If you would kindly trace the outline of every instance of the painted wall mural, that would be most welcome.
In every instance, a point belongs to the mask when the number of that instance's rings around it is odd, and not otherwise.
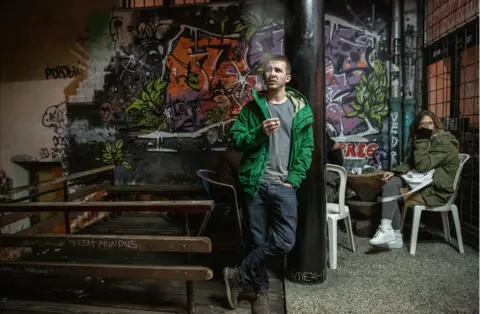
[[[160,180],[166,164],[170,164],[172,157],[180,165],[173,168],[181,178],[194,175],[194,165],[188,167],[181,161],[183,157],[191,159],[191,153],[210,166],[215,160],[211,154],[226,148],[228,130],[244,105],[252,98],[250,89],[261,89],[263,83],[259,76],[262,71],[262,62],[267,55],[283,53],[283,13],[279,7],[251,4],[231,5],[170,7],[145,10],[114,12],[103,24],[91,25],[89,35],[91,41],[96,41],[89,56],[97,56],[96,60],[91,60],[86,72],[87,80],[103,66],[103,86],[95,91],[92,102],[77,101],[75,97],[68,103],[69,137],[69,159],[72,166],[71,172],[104,164],[114,164],[118,166],[117,176],[121,182],[154,182]],[[178,153],[173,155],[158,153]],[[171,180],[178,180],[178,175]]]
[[[421,64],[418,63],[421,59],[421,51],[422,47],[418,45],[422,39],[421,32],[418,31],[417,10],[417,0],[408,0],[404,2],[404,28],[403,32],[404,40],[404,61],[405,85],[404,92],[405,94],[403,106],[403,139],[401,139],[404,143],[408,143],[408,131],[409,127],[414,120],[417,107],[421,107],[421,103],[417,103],[416,97],[421,98],[421,92],[422,88],[421,83]],[[403,147],[403,156],[405,157],[409,155],[409,150],[408,145],[404,144]]]
[[[375,6],[371,6],[369,13],[359,13],[353,8],[348,6],[343,15],[326,15],[326,27],[325,31],[326,49],[325,53],[326,63],[326,102],[327,130],[334,139],[341,144],[344,155],[346,168],[358,167],[367,164],[378,167],[386,168],[388,164],[388,152],[390,144],[388,140],[389,90],[388,49],[388,27],[386,20]]]
[[[117,164],[116,183],[155,183],[161,181],[186,181],[194,178],[195,170],[203,166],[211,168],[215,164],[217,152],[225,149],[228,130],[242,108],[252,98],[250,90],[263,88],[261,76],[263,59],[270,54],[281,54],[284,50],[283,12],[281,6],[248,3],[231,5],[199,5],[116,12],[96,18],[89,28],[90,61],[84,73],[85,79],[68,103],[68,157],[71,173],[107,164]],[[369,14],[358,13],[349,6],[344,14],[326,16],[326,91],[327,129],[343,148],[347,168],[370,164],[385,168],[389,144],[388,101],[387,26],[383,17],[373,5]]]

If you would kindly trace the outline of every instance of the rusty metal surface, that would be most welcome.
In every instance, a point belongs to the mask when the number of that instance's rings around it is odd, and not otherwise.
[[[4,204],[0,204],[0,212],[51,212],[55,211],[68,212],[76,211],[99,212],[139,212],[143,211],[160,212],[206,212],[212,209],[214,205],[214,201],[210,200],[183,200],[181,201],[135,201],[113,202],[34,202],[26,203]]]
[[[33,247],[56,248],[73,248],[77,250],[88,249],[111,250],[119,249],[136,251],[161,252],[181,252],[210,253],[212,248],[210,239],[205,237],[187,237],[165,236],[116,235],[97,235],[75,234],[68,235],[48,234],[31,236],[5,235],[0,235],[0,246],[7,247]]]
[[[199,266],[147,266],[108,264],[83,264],[61,263],[37,262],[2,262],[0,264],[0,272],[14,274],[28,274],[58,276],[89,277],[111,278],[150,279],[158,280],[163,279],[171,280],[192,281],[209,280],[213,278],[213,271],[207,267]]]

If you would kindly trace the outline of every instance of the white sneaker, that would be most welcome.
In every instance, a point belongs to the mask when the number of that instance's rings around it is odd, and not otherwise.
[[[369,240],[369,244],[377,246],[379,245],[388,243],[388,242],[396,240],[396,235],[393,229],[392,228],[388,228],[384,226],[380,225],[375,234],[373,238]]]
[[[403,248],[403,238],[401,234],[396,234],[396,239],[383,244],[375,245],[381,248],[394,249],[399,249]]]

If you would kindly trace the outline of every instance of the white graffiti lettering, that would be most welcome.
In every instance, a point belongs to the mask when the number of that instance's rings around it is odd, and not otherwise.
[[[392,165],[393,167],[396,163],[396,158],[397,154],[396,153],[396,149],[398,145],[398,116],[399,118],[398,112],[393,111],[390,113],[391,125],[390,131],[391,137],[391,157]]]
[[[319,280],[322,276],[322,274],[313,272],[297,272],[293,274],[293,279],[297,281],[310,282],[314,282]]]

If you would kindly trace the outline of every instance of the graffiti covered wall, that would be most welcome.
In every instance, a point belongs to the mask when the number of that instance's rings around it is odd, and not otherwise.
[[[409,155],[408,138],[408,130],[415,117],[416,109],[422,107],[418,102],[422,92],[421,80],[422,72],[420,67],[421,57],[423,46],[420,44],[422,39],[421,32],[418,31],[420,21],[417,18],[418,12],[418,7],[417,0],[408,0],[404,2],[404,28],[403,32],[404,40],[404,65],[405,81],[403,109],[403,154],[404,158]]]
[[[245,103],[252,99],[251,90],[263,88],[260,76],[263,58],[269,54],[281,54],[283,50],[283,14],[279,7],[248,4],[241,5],[187,6],[115,12],[90,26],[90,62],[86,72],[86,78],[76,95],[68,104],[69,156],[70,171],[74,172],[103,164],[118,164],[117,182],[140,183],[144,182],[155,183],[159,181],[183,181],[192,179],[196,169],[206,165],[213,166],[218,151],[225,149],[228,129]],[[95,95],[90,102],[85,94]]]
[[[374,5],[364,5],[357,9],[353,5],[347,5],[344,13],[337,7],[334,15],[327,14],[325,31],[326,49],[325,53],[326,63],[326,105],[327,131],[340,145],[344,153],[344,166],[348,169],[355,167],[361,167],[366,164],[378,167],[386,168],[388,164],[389,138],[389,107],[388,103],[389,87],[388,54],[388,18],[381,12],[389,12],[384,9]]]
[[[228,129],[245,103],[251,99],[251,89],[262,89],[262,60],[266,55],[283,53],[283,14],[281,6],[269,6],[248,3],[216,6],[201,5],[114,12],[95,16],[90,25],[90,41],[89,62],[85,72],[85,78],[67,104],[68,128],[68,162],[71,173],[109,163],[117,165],[116,183],[149,183],[196,180],[194,173],[198,168],[214,166],[218,153],[226,147]],[[388,20],[376,6],[358,9],[348,6],[345,11],[326,15],[326,91],[327,129],[343,148],[347,169],[368,164],[386,168],[391,144],[389,137],[390,127],[395,133],[395,126],[389,124],[388,87]]]

